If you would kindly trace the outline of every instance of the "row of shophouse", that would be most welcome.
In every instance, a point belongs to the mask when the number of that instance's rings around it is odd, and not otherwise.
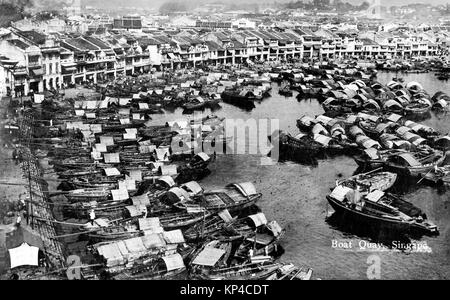
[[[357,34],[353,33],[339,34],[324,30],[312,32],[307,29],[269,30],[235,30],[223,29],[204,33],[191,29],[174,32],[134,33],[130,32],[114,33],[106,32],[101,35],[83,35],[73,36],[62,34],[43,34],[32,30],[24,31],[13,28],[0,31],[0,94],[26,95],[31,92],[42,92],[48,89],[57,89],[64,85],[77,84],[88,81],[96,82],[113,79],[119,76],[148,72],[152,70],[173,69],[219,64],[239,64],[251,61],[263,61],[296,59],[307,60],[336,59],[353,57],[364,58],[390,58],[433,57],[439,55],[446,46],[443,41],[422,36],[376,33]]]

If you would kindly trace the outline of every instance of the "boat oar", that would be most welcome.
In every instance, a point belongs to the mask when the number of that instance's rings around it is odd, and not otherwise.
[[[301,268],[288,280],[294,280],[292,279],[296,278],[297,275],[300,274],[301,270],[302,272]]]
[[[381,168],[378,168],[369,172],[362,174],[360,175],[368,175],[374,173],[383,169],[383,167],[379,167]]]
[[[430,169],[430,170],[426,175],[422,176],[422,178],[416,183],[418,184],[422,182],[425,178],[425,176],[429,175],[433,170],[434,169]]]

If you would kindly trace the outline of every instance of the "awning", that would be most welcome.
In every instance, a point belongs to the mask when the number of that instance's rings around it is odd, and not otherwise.
[[[170,271],[180,269],[185,267],[182,256],[179,254],[177,253],[172,255],[166,256],[162,258],[166,265],[167,271]]]
[[[111,190],[112,197],[114,201],[121,201],[128,200],[129,198],[128,190],[124,189],[120,189],[118,190]]]
[[[106,176],[119,176],[121,175],[120,171],[116,168],[106,168],[104,169]],[[100,152],[102,151],[98,150],[96,151],[100,151]],[[102,144],[97,144],[100,145]]]
[[[104,153],[104,162],[107,163],[120,163],[120,160],[119,153]]]
[[[163,237],[167,244],[181,244],[185,243],[185,240],[183,235],[180,229],[176,229],[178,230],[168,231],[164,231],[163,233]]]
[[[203,251],[199,253],[199,254],[194,260],[191,264],[198,265],[209,266],[213,267],[222,257],[226,252],[224,250],[210,247],[206,247]]]
[[[164,231],[160,223],[160,222],[159,218],[155,217],[157,218],[150,218],[140,219],[138,220],[139,224],[139,229],[148,233],[155,233],[153,234],[161,233]]]
[[[34,246],[31,246],[26,243],[23,243],[22,245],[16,248],[9,249],[10,263],[11,270],[12,269],[21,266],[29,265],[32,266],[38,266],[38,258],[39,248]]]
[[[41,76],[45,73],[44,72],[42,68],[39,68],[35,69],[31,69],[31,73],[36,76]]]
[[[255,226],[255,227],[259,227],[267,224],[267,220],[264,214],[265,213],[257,213],[259,214],[251,215],[249,217],[253,222]]]
[[[13,70],[13,75],[16,76],[24,76],[28,75],[27,71],[25,70]]]
[[[73,72],[77,70],[77,68],[75,67],[69,67],[61,66],[63,67],[63,71],[68,72]]]

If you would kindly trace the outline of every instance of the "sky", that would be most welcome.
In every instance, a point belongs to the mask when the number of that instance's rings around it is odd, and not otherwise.
[[[171,0],[84,0],[88,3],[91,2],[101,2],[103,6],[105,2],[111,5],[126,6],[123,4],[127,4],[127,6],[142,6],[155,8],[159,8],[161,4],[165,2]],[[450,3],[450,0],[367,0],[367,2],[374,1],[380,1],[381,5],[385,6],[400,5],[404,5],[414,3],[427,3],[435,5],[441,4],[445,4]],[[242,3],[242,0],[222,0],[214,2],[224,3]],[[349,2],[353,4],[359,4],[365,1],[363,0],[342,0],[345,2]],[[271,2],[274,0],[247,0],[246,3],[253,2]],[[275,1],[284,3],[286,2],[295,1],[297,0],[276,0]],[[183,1],[192,2],[191,0],[174,0],[181,2]],[[208,2],[213,2],[212,0]]]

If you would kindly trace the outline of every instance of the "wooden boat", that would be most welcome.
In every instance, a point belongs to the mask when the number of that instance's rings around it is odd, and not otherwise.
[[[297,127],[300,131],[309,132],[317,122],[315,119],[309,116],[304,115],[299,119],[296,122]]]
[[[88,241],[95,243],[100,243],[104,242],[121,240],[133,238],[141,235],[140,231],[136,229],[134,230],[130,228],[123,226],[109,226],[107,227],[91,228],[89,233],[84,234]],[[84,227],[80,230],[86,230]]]
[[[356,186],[360,187],[360,191],[369,192],[376,190],[385,191],[391,188],[395,183],[397,179],[397,174],[389,172],[379,172],[379,170],[375,170],[370,172],[353,176],[347,179],[338,180],[336,183],[336,186],[342,185],[356,190]]]
[[[421,210],[410,203],[394,195],[376,190],[360,199],[355,199],[354,204],[348,200],[349,194],[355,193],[353,189],[342,186],[337,186],[327,198],[328,201],[335,211],[345,217],[370,227],[402,233],[415,233],[433,235],[438,234],[438,229],[436,225],[426,220],[426,216]]]
[[[447,187],[450,187],[450,165],[446,165],[444,166],[435,168],[430,171],[426,174],[422,174],[422,178],[426,181],[431,183],[435,185],[443,185]]]
[[[280,88],[278,93],[283,96],[288,97],[292,97],[293,95],[293,91],[292,93],[291,89],[289,85],[284,85],[284,86]]]
[[[386,163],[388,158],[392,155],[398,154],[407,153],[407,151],[402,149],[395,149],[383,150],[379,151],[373,148],[369,148],[371,149],[366,149],[359,154],[354,156],[354,159],[358,165],[360,167],[364,169],[377,169],[381,167],[384,167]]]
[[[207,218],[213,214],[209,212],[205,212],[203,213],[179,213],[165,214],[159,217],[161,225],[164,229],[168,231],[187,227],[191,226],[203,221]]]
[[[190,273],[195,276],[203,276],[208,273],[215,269],[223,268],[228,266],[227,262],[230,257],[232,249],[232,243],[224,242],[226,243],[221,242],[217,240],[212,240],[214,241],[206,242],[205,244],[192,254],[192,258],[190,262]]]
[[[313,270],[309,268],[305,267],[306,268],[301,268],[297,267],[292,264],[283,264],[276,272],[267,278],[267,280],[310,280],[312,276],[313,272]]]
[[[279,255],[279,247],[278,242],[285,235],[285,230],[280,227],[276,221],[273,221],[268,223],[263,214],[259,213],[248,217],[254,222],[252,226],[257,228],[245,231],[240,234],[245,238],[244,239],[237,249],[234,255],[237,258],[245,260],[250,259],[254,256],[271,256],[275,257]]]
[[[200,97],[196,97],[183,105],[182,107],[187,110],[192,110],[201,109],[219,104],[220,100],[221,99],[208,99],[206,100]]]
[[[254,100],[258,100],[250,94],[239,93],[235,91],[230,90],[226,90],[221,94],[221,98],[222,98],[224,102],[235,105],[238,107],[246,109],[251,109],[255,108]]]
[[[153,262],[145,264],[139,265],[130,269],[125,270],[116,275],[113,276],[112,279],[117,280],[170,280],[180,275],[186,271],[186,268],[183,261],[183,257],[177,253],[175,254],[167,255],[160,258]]]
[[[298,158],[302,159],[308,156],[316,156],[320,152],[324,150],[323,146],[312,139],[309,135],[301,133],[294,137],[281,131],[277,131],[272,134],[268,139],[272,142],[278,142],[280,152],[280,156],[292,159]]]
[[[211,211],[218,211],[227,209],[231,212],[235,210],[239,210],[254,204],[261,198],[262,194],[256,192],[256,190],[253,184],[249,182],[245,183],[231,184],[224,189],[208,192],[195,196],[191,199],[185,200],[180,198],[180,201],[173,205],[179,209],[186,210],[205,209]]]
[[[430,112],[432,107],[431,104],[419,102],[415,102],[408,104],[404,109],[405,113],[407,114],[422,115],[426,114]]]
[[[79,169],[73,169],[67,170],[60,172],[58,172],[58,177],[62,179],[65,179],[77,177],[83,177],[95,174],[101,174],[102,172],[102,170],[101,169],[91,168],[83,168]]]
[[[108,200],[109,197],[111,193],[110,190],[102,189],[80,189],[76,190],[73,190],[64,195],[71,202],[84,202],[97,201],[99,202]]]
[[[387,169],[397,173],[398,174],[416,177],[426,174],[436,167],[440,166],[445,161],[446,157],[441,151],[432,151],[432,153],[423,154],[418,152],[408,153],[401,153],[392,155],[387,158],[385,165]]]
[[[263,264],[253,263],[244,264],[230,267],[216,269],[211,271],[206,274],[203,274],[198,277],[204,280],[263,280],[267,278],[277,271],[280,267],[280,264],[276,263]]]
[[[233,220],[229,220],[225,221],[224,219],[217,215],[211,215],[205,218],[193,225],[183,231],[183,234],[187,242],[191,242],[200,241],[207,238],[214,237],[214,239],[220,240],[220,232],[226,227],[229,222],[233,222]]]

